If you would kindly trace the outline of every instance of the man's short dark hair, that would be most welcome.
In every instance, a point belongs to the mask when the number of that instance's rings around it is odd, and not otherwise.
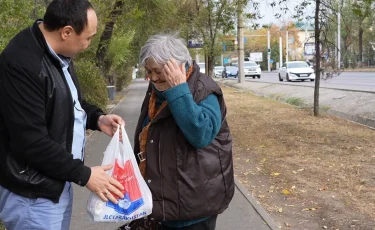
[[[93,7],[88,0],[53,0],[48,6],[45,14],[43,23],[45,27],[48,31],[53,31],[57,30],[66,26],[71,26],[78,35],[81,34],[84,29],[87,25],[88,21],[87,17],[87,13],[88,9],[93,9]]]

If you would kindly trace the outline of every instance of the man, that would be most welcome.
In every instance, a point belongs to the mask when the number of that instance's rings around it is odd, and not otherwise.
[[[101,130],[108,135],[112,136],[118,125],[125,122],[117,115],[106,115],[98,108],[82,100],[78,83],[72,66],[71,58],[88,47],[92,38],[96,34],[97,17],[93,8],[87,0],[54,0],[47,8],[43,21],[37,21],[29,28],[22,31],[11,40],[0,56],[0,219],[8,230],[19,229],[69,229],[72,210],[72,182],[86,187],[106,201],[117,202],[112,193],[122,198],[123,186],[104,172],[113,166],[88,167],[83,165],[85,137],[85,129]]]

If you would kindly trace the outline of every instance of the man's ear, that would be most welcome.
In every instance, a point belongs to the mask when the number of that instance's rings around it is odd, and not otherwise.
[[[66,26],[62,28],[60,34],[62,39],[65,40],[66,40],[74,33],[74,29],[70,26]]]

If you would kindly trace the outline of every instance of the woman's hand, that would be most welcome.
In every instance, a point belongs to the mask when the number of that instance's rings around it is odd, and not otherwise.
[[[181,64],[181,66],[178,66],[177,62],[173,58],[164,65],[163,70],[166,82],[170,87],[174,87],[178,85],[186,82],[186,76],[185,63]]]

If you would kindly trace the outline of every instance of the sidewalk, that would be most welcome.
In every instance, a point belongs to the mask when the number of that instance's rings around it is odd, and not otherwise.
[[[258,203],[252,198],[250,193],[236,180],[236,191],[232,201],[227,210],[218,217],[216,230],[278,230],[279,228]],[[136,79],[129,87],[128,93],[125,97],[114,109],[113,113],[117,114],[124,118],[126,125],[126,129],[131,142],[133,143],[133,136],[144,96],[149,82],[142,79]],[[72,216],[71,230],[97,230],[102,229],[115,230],[122,223],[95,223],[91,221],[86,213],[86,203],[90,192],[85,188],[75,186],[74,191],[73,215]],[[96,132],[87,140],[86,151],[85,164],[89,166],[100,165],[102,158],[102,154],[110,140],[110,138],[100,132]]]

